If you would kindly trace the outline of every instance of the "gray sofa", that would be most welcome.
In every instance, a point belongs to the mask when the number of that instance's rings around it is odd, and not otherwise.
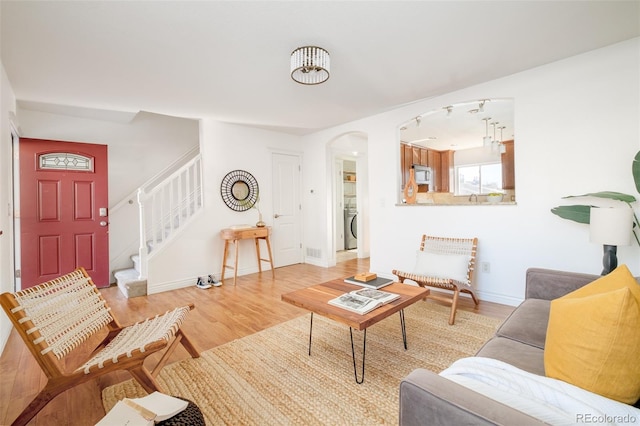
[[[575,273],[536,268],[530,268],[526,274],[526,284],[525,299],[501,325],[494,336],[475,355],[500,360],[533,374],[544,375],[544,363],[543,354],[551,300],[562,296],[597,279],[597,275]],[[545,423],[524,413],[451,381],[425,369],[417,369],[404,378],[400,385],[400,404],[399,421],[401,425],[538,425]]]

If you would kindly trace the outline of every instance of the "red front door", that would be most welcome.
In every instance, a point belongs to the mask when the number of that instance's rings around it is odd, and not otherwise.
[[[109,286],[108,209],[107,145],[103,145],[20,138],[20,180],[21,288],[24,289],[67,273],[80,266],[85,268],[98,287]]]

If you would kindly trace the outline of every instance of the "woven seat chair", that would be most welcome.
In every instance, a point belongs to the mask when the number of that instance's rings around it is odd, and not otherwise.
[[[393,270],[392,273],[398,277],[400,282],[404,282],[407,279],[415,282],[422,287],[428,286],[443,290],[447,290],[453,292],[453,296],[449,297],[443,292],[431,292],[428,298],[444,302],[451,305],[451,310],[449,320],[450,325],[454,325],[457,308],[458,298],[460,293],[468,293],[471,297],[477,306],[479,302],[475,295],[472,283],[477,247],[477,238],[452,238],[423,235],[420,246],[420,251],[437,255],[454,255],[468,257],[468,264],[465,263],[466,267],[466,278],[463,278],[459,270],[457,279],[446,277],[442,274],[435,276],[429,276],[421,273],[413,272],[406,272],[398,270]]]
[[[123,328],[111,314],[110,309],[89,276],[82,267],[72,272],[50,281],[16,293],[3,293],[0,297],[0,303],[30,351],[48,379],[46,385],[16,419],[14,425],[25,425],[56,396],[68,389],[116,370],[127,370],[147,392],[161,391],[155,378],[173,350],[181,343],[192,357],[199,357],[199,353],[179,328],[188,312],[194,308],[192,304],[171,310],[161,315]],[[146,357],[163,349],[167,349],[152,371],[147,370],[143,364]],[[81,360],[79,354],[90,353]],[[96,345],[103,333],[107,335]],[[78,348],[86,342],[83,349]],[[67,366],[71,361],[75,365]]]

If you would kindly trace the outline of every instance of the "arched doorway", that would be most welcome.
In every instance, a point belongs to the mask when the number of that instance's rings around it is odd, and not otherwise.
[[[337,137],[328,143],[330,165],[332,214],[332,229],[328,230],[332,238],[332,257],[328,260],[331,264],[354,257],[365,258],[369,256],[369,213],[367,135],[361,132],[350,132]]]

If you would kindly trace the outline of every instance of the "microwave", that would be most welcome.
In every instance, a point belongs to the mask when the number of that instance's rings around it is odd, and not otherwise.
[[[419,185],[427,184],[428,185],[433,185],[433,171],[431,167],[413,164],[412,168],[414,169],[414,175],[416,183]]]

